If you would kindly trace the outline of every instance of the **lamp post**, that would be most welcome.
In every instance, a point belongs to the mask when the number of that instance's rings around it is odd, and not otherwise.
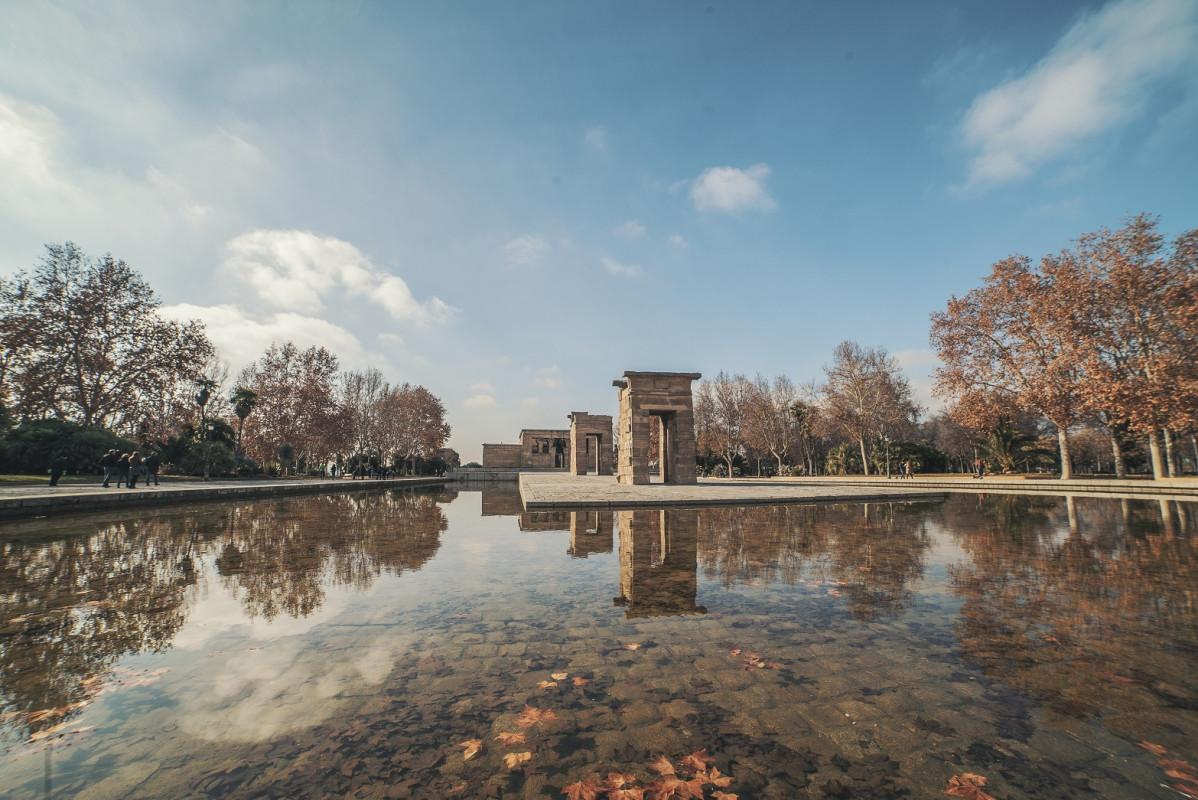
[[[891,478],[891,471],[889,447],[890,441],[890,437],[884,433],[883,437],[886,451],[886,476],[889,481]]]
[[[206,481],[210,478],[210,457],[212,433],[215,426],[213,422],[207,422],[206,427],[206,445],[205,462],[204,477]]]

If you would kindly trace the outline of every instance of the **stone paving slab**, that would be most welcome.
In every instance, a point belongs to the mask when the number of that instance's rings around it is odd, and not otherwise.
[[[1144,480],[1071,480],[1002,477],[978,479],[968,476],[940,476],[907,480],[868,477],[700,479],[696,486],[654,484],[635,486],[618,484],[613,476],[574,476],[564,473],[522,473],[518,486],[526,510],[803,503],[901,501],[942,498],[948,493],[1006,493],[1069,496],[1097,495],[1149,499],[1198,499],[1198,479]]]
[[[761,505],[807,503],[883,501],[906,501],[941,498],[946,493],[929,488],[880,484],[876,486],[839,485],[828,483],[813,486],[770,480],[705,478],[690,486],[655,484],[633,486],[620,484],[611,476],[574,476],[563,473],[523,473],[519,480],[520,494],[526,510],[616,508],[723,505]]]
[[[312,479],[233,481],[167,481],[157,487],[105,488],[98,482],[94,484],[29,485],[0,487],[0,519],[26,518],[54,514],[118,510],[138,506],[158,506],[212,500],[226,500],[325,492],[361,491],[443,484],[451,482],[449,478],[406,477],[380,480]]]

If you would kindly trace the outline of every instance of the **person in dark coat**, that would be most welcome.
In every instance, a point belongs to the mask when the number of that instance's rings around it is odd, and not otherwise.
[[[117,464],[119,459],[119,455],[115,449],[111,449],[99,460],[99,464],[103,469],[104,476],[102,486],[108,489],[111,478],[117,474]]]
[[[152,479],[154,487],[159,486],[158,472],[161,461],[160,456],[156,453],[152,453],[144,459],[145,475],[145,484],[148,488]]]
[[[138,451],[134,451],[129,458],[129,474],[127,482],[127,488],[131,489],[136,488],[137,478],[141,473],[143,466],[143,460]]]
[[[51,463],[49,485],[56,486],[61,476],[65,473],[68,463],[67,455],[61,453],[55,457]]]
[[[129,483],[130,471],[130,466],[129,462],[130,456],[128,453],[122,453],[118,459],[117,466],[117,477],[116,488],[121,488],[123,482],[127,487]]]

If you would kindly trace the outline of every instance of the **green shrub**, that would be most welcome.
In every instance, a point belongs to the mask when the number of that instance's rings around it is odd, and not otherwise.
[[[44,474],[55,456],[61,452],[68,457],[68,473],[98,474],[103,471],[97,462],[110,448],[122,453],[137,450],[146,451],[136,441],[122,438],[103,428],[89,427],[57,419],[25,421],[9,431],[0,442],[0,472],[21,474]]]

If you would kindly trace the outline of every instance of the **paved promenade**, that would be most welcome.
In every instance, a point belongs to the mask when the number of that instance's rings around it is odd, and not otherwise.
[[[1142,480],[1070,480],[1005,477],[939,476],[901,480],[882,477],[760,478],[727,479],[702,477],[696,486],[663,485],[633,486],[617,484],[613,476],[573,476],[563,473],[528,472],[520,475],[520,495],[527,510],[722,505],[750,505],[791,503],[860,502],[929,499],[951,493],[1006,493],[1069,496],[1105,496],[1198,501],[1198,479]]]
[[[360,491],[442,484],[449,482],[448,478],[407,477],[381,480],[321,479],[292,479],[228,481],[168,481],[157,487],[115,488],[115,484],[105,490],[98,480],[94,484],[26,485],[0,487],[0,520],[63,513],[76,513],[146,506],[161,506],[211,500],[227,500],[286,495],[340,491]]]

